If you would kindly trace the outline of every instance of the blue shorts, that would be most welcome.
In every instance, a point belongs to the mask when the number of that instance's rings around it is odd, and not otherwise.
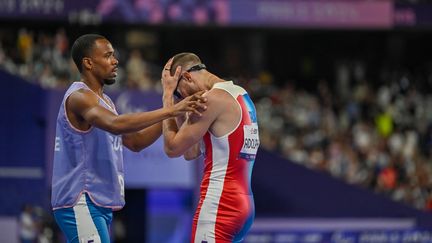
[[[112,221],[113,214],[111,209],[97,206],[92,202],[86,193],[83,193],[76,205],[74,207],[58,209],[54,210],[54,216],[57,223],[66,237],[68,243],[110,243],[109,229]]]

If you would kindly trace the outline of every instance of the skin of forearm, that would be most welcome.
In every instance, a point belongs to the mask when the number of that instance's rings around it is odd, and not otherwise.
[[[123,140],[123,144],[131,150],[135,152],[138,152],[154,143],[161,135],[162,133],[162,122],[160,122],[153,125],[138,132],[133,133],[125,134],[122,136]]]
[[[201,153],[199,143],[196,143],[187,150],[184,154],[185,161],[186,160],[191,160],[197,158]],[[179,128],[183,125],[184,122],[190,122],[190,120],[184,116],[179,116],[175,118],[178,129]]]
[[[165,108],[153,111],[137,113],[125,114],[117,116],[112,122],[113,132],[116,134],[122,134],[134,132],[141,130],[173,116],[173,113],[171,107]]]
[[[192,160],[198,157],[201,155],[201,151],[198,143],[194,145],[184,153],[184,156],[185,160]]]
[[[168,155],[170,155],[172,150],[173,150],[173,141],[177,132],[178,132],[178,128],[176,122],[174,118],[171,118],[163,120],[163,134],[165,143],[165,149]],[[163,104],[164,108],[170,108],[174,105],[173,102],[173,97],[169,95],[164,95],[163,98]]]

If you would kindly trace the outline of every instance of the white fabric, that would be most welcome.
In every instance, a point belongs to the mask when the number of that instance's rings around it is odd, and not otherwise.
[[[75,215],[77,227],[79,242],[82,243],[102,243],[96,227],[91,216],[89,209],[87,205],[85,194],[82,194],[77,204],[73,208]]]
[[[223,189],[225,177],[228,165],[229,157],[229,143],[227,137],[220,139],[211,136],[212,146],[212,159],[213,163],[210,177],[210,181],[205,198],[202,204],[197,224],[195,239],[195,243],[200,243],[203,241],[207,241],[207,243],[215,243],[215,228],[217,212],[219,205],[219,203]]]

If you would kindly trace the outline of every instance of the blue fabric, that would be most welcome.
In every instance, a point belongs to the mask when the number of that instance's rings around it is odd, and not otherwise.
[[[86,198],[87,206],[90,212],[91,217],[95,225],[102,243],[110,243],[110,236],[109,229],[112,222],[113,216],[112,210],[107,208],[100,207],[94,204],[89,198],[87,194],[85,194]],[[65,235],[68,243],[79,243],[77,224],[75,214],[73,208],[63,208],[61,209],[54,210],[54,216],[57,223],[62,231]]]
[[[57,223],[62,231],[65,235],[68,243],[77,243],[79,242],[78,237],[77,225],[73,208],[65,208],[63,209],[58,209],[54,211],[54,216]]]
[[[110,235],[109,231],[111,223],[112,223],[113,215],[112,210],[108,208],[99,207],[95,205],[94,204],[89,198],[86,194],[86,199],[89,209],[92,218],[98,231],[102,243],[110,243]]]
[[[124,206],[124,178],[122,137],[119,135],[115,135],[96,127],[92,127],[86,131],[79,131],[72,127],[67,117],[65,109],[65,103],[67,99],[72,93],[82,89],[91,90],[82,82],[74,82],[67,91],[65,95],[57,117],[55,142],[53,163],[52,194],[51,198],[53,209],[73,206],[81,192],[86,191],[98,205],[119,209]],[[114,113],[117,114],[113,104],[107,95],[104,100],[99,97],[99,104]],[[109,105],[105,100],[110,100]]]

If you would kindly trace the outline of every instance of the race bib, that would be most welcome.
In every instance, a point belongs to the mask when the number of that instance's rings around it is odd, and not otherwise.
[[[244,132],[244,141],[243,146],[240,152],[240,157],[245,159],[248,160],[254,160],[260,143],[259,140],[259,133],[257,124],[252,124],[250,125],[245,125],[243,126]]]

